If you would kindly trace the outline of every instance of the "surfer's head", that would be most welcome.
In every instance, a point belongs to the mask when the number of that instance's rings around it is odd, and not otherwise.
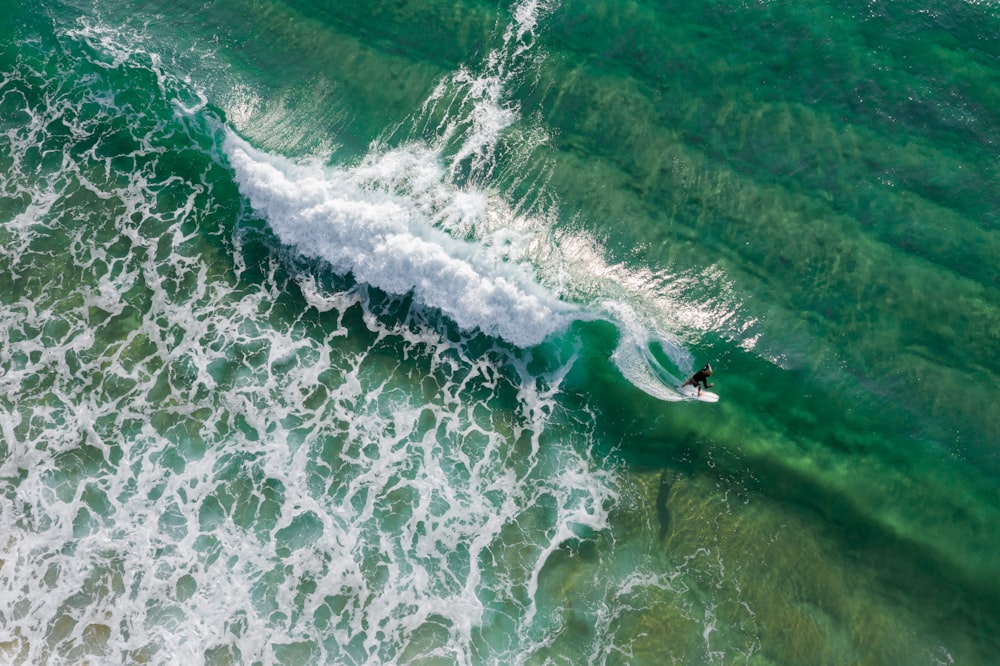
[[[710,364],[706,364],[702,370],[706,375],[710,375],[714,372]]]

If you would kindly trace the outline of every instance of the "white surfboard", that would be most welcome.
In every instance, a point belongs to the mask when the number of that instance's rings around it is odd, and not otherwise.
[[[678,391],[684,396],[688,398],[699,400],[703,402],[717,402],[719,399],[719,395],[715,393],[702,389],[700,396],[696,386],[686,385],[679,388]]]

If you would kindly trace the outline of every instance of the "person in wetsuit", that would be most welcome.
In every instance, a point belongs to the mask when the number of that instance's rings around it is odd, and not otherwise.
[[[710,364],[706,364],[703,368],[690,377],[682,386],[692,385],[698,387],[698,394],[700,397],[703,385],[705,389],[713,387],[715,383],[709,383],[708,378],[713,374],[713,370]]]

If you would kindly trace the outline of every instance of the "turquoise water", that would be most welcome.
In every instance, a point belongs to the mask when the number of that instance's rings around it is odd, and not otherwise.
[[[11,663],[408,664],[990,664],[1000,648],[1000,268],[1000,197],[1000,7],[992,3],[478,2],[124,1],[11,3],[2,14],[9,27],[0,43],[0,598],[0,660]],[[682,400],[675,387],[701,363],[713,363],[719,404]]]

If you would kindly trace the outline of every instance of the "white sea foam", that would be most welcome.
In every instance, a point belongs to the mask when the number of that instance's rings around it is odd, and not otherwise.
[[[523,71],[539,19],[551,9],[548,3],[528,0],[513,7],[514,20],[503,34],[502,43],[488,54],[479,73],[463,67],[443,79],[423,107],[425,116],[445,98],[451,111],[444,113],[432,145],[413,143],[390,150],[376,145],[363,164],[344,168],[298,163],[259,151],[234,134],[227,134],[225,149],[242,190],[254,208],[264,215],[280,239],[304,255],[325,260],[337,271],[394,294],[413,294],[417,302],[442,311],[465,330],[477,329],[520,346],[533,346],[567,325],[578,308],[558,299],[558,291],[541,285],[536,267],[527,262],[532,238],[498,200],[472,186],[454,185],[456,170],[467,164],[474,182],[488,178],[502,134],[519,118],[518,108],[506,98],[505,87]],[[445,157],[445,145],[457,142],[458,148]]]
[[[4,189],[34,202],[2,233],[21,253],[2,255],[3,267],[22,273],[25,297],[0,299],[4,340],[0,430],[4,438],[0,474],[10,500],[0,505],[3,540],[0,592],[5,600],[0,645],[4,657],[29,663],[97,661],[165,663],[219,661],[394,662],[404,654],[441,655],[469,664],[486,648],[505,661],[523,653],[518,634],[553,631],[524,591],[552,551],[581,525],[602,531],[615,495],[613,475],[599,470],[587,455],[587,435],[564,421],[557,400],[568,366],[547,375],[529,373],[514,352],[475,356],[434,328],[411,321],[390,326],[372,315],[365,286],[331,294],[308,273],[293,279],[276,271],[282,252],[266,257],[243,255],[244,232],[233,237],[234,276],[210,239],[221,203],[211,188],[221,175],[209,158],[191,182],[168,174],[176,207],[162,206],[164,182],[150,178],[177,128],[150,124],[136,139],[135,173],[122,172],[95,152],[69,150],[61,171],[40,182],[29,168],[5,174]],[[454,309],[456,321],[525,343],[541,339],[573,313],[517,262],[530,250],[517,231],[478,223],[485,202],[472,191],[444,190],[439,173],[423,161],[374,160],[346,176],[349,183],[290,179],[316,172],[277,167],[246,152],[247,173],[278,180],[261,186],[275,212],[289,212],[290,226],[306,240],[317,232],[312,210],[339,214],[346,250],[329,240],[324,258],[372,283]],[[74,122],[75,111],[101,93],[99,73],[81,89],[66,85],[38,113],[37,132],[11,145],[19,155],[50,139],[43,127]],[[119,44],[100,69],[142,67]],[[469,229],[474,216],[479,237],[497,232],[495,241],[458,241],[445,230]],[[161,107],[143,111],[180,124],[198,119],[173,117],[168,94]],[[72,127],[79,142],[115,114]],[[305,311],[289,314],[282,304],[304,296]],[[438,288],[439,269],[463,284]],[[96,50],[107,42],[74,32]],[[389,183],[405,182],[404,193],[392,192]]]
[[[339,272],[353,274],[357,280],[395,294],[413,293],[418,302],[443,311],[465,330],[477,329],[521,346],[535,345],[565,326],[575,309],[541,287],[526,264],[498,261],[476,244],[457,239],[435,227],[435,218],[422,214],[420,196],[426,192],[425,172],[434,168],[406,149],[374,157],[356,170],[300,165],[257,151],[233,134],[226,138],[225,148],[242,190],[256,210],[264,214],[280,239],[306,256],[323,259]],[[470,197],[458,191],[436,197],[443,207],[436,212],[444,221],[466,218]],[[431,181],[441,188],[448,188],[440,172]],[[388,188],[403,180],[409,191],[393,191]],[[415,165],[417,178],[407,177]]]

